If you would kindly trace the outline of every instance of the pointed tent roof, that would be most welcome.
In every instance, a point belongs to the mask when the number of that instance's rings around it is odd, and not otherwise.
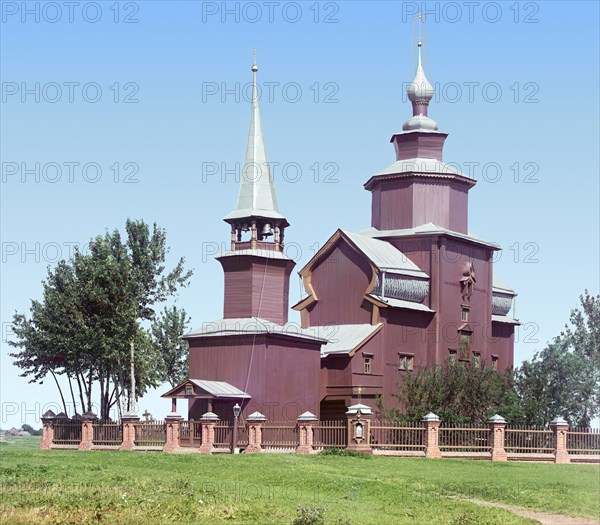
[[[251,111],[250,127],[244,163],[241,175],[241,181],[236,209],[231,212],[223,219],[227,222],[254,217],[277,219],[287,222],[284,216],[280,214],[276,194],[263,135],[259,104],[258,90],[256,76],[258,69],[255,60],[251,69],[253,73]]]

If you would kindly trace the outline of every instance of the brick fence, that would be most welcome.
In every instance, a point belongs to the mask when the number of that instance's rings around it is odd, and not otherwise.
[[[430,413],[420,422],[403,424],[376,418],[369,406],[359,404],[348,408],[345,421],[319,421],[310,411],[300,415],[296,421],[268,421],[264,415],[256,412],[240,423],[238,432],[233,431],[234,421],[222,421],[212,412],[206,413],[198,420],[187,421],[175,414],[168,415],[165,421],[141,421],[135,416],[123,417],[120,422],[100,421],[91,412],[70,420],[65,414],[46,413],[42,418],[43,426],[41,449],[107,450],[136,450],[210,454],[230,452],[258,453],[275,452],[282,453],[313,454],[329,448],[339,448],[368,454],[413,457],[442,458],[449,457],[471,459],[537,461],[560,463],[583,462],[600,463],[600,429],[572,428],[561,418],[557,418],[544,427],[528,427],[510,426],[500,415],[495,415],[484,425],[445,425],[436,414]],[[238,443],[233,444],[233,434],[238,434]]]

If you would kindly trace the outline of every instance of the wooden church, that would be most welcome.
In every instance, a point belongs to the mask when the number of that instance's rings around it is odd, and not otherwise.
[[[434,91],[422,68],[420,41],[416,75],[407,88],[413,115],[391,139],[397,160],[369,178],[363,187],[372,194],[371,227],[355,232],[338,229],[300,272],[307,296],[291,307],[300,313],[301,325],[288,323],[290,275],[296,263],[284,255],[283,247],[288,221],[280,211],[263,138],[256,75],[258,68],[254,62],[250,127],[237,207],[223,219],[231,226],[231,248],[217,257],[224,270],[224,318],[204,324],[184,337],[189,343],[189,379],[162,397],[188,400],[188,419],[199,419],[205,412],[213,412],[223,419],[231,419],[233,405],[240,404],[243,416],[258,411],[270,420],[294,420],[306,410],[323,419],[343,419],[347,407],[360,402],[373,406],[377,397],[383,395],[387,405],[393,406],[393,394],[404,376],[421,367],[431,367],[451,359],[484,363],[502,370],[513,366],[514,329],[518,322],[509,315],[516,293],[493,274],[494,253],[500,246],[468,233],[468,196],[476,181],[443,162],[443,147],[448,134],[438,131],[438,124],[427,115]]]

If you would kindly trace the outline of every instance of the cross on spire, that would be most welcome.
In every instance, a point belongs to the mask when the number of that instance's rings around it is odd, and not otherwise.
[[[252,94],[250,126],[238,197],[237,207],[224,218],[226,222],[230,223],[236,236],[240,236],[242,231],[253,231],[252,241],[277,234],[277,229],[288,227],[288,222],[279,210],[271,168],[268,158],[263,135],[260,111],[257,78],[258,67],[256,61],[256,48],[253,52],[254,61],[251,70],[253,75],[252,80]],[[281,242],[280,238],[275,242]]]
[[[426,19],[427,13],[424,14],[419,11],[416,15],[412,16],[413,20],[417,20],[418,35],[418,46],[421,47],[422,40],[421,29],[422,24],[425,31],[423,32],[426,32]]]

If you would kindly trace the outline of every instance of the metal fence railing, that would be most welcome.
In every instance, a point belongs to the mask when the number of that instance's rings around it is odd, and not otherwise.
[[[347,445],[348,432],[347,425],[347,420],[322,420],[324,421],[319,421],[314,425],[313,442],[315,448],[345,448]]]
[[[600,455],[600,429],[595,429],[585,427],[581,428],[572,428],[567,433],[567,450],[570,455]]]
[[[121,423],[116,423],[112,421],[107,421],[97,420],[92,424],[93,434],[92,444],[97,445],[120,445],[123,440],[123,428]]]
[[[541,427],[513,426],[508,426],[505,431],[505,440],[504,447],[507,453],[515,453],[519,454],[526,453],[533,453],[537,454],[550,453],[554,451],[554,437],[552,431]]]
[[[81,420],[59,419],[54,421],[54,433],[52,443],[56,445],[79,445],[82,438],[82,425]]]
[[[133,424],[135,432],[134,441],[134,446],[163,446],[166,442],[166,425],[164,421],[151,421],[147,422],[141,422]]]
[[[179,438],[179,445],[182,447],[199,447],[202,442],[201,438],[202,432],[202,426],[200,421],[191,420],[187,421],[182,421],[180,425]]]
[[[214,446],[218,448],[229,448],[232,442],[233,426],[233,421],[219,421],[215,424],[214,431]]]
[[[425,451],[425,429],[422,424],[418,423],[406,424],[399,424],[389,421],[380,421],[374,420],[371,425],[371,442],[372,448],[380,450]]]
[[[442,425],[439,429],[439,447],[441,452],[485,452],[489,451],[488,436],[489,438],[489,428],[478,425],[462,424],[458,426],[450,425]]]
[[[298,437],[298,427],[296,423],[287,421],[289,422],[268,422],[262,425],[262,447],[266,448],[289,449],[297,447],[299,442]]]

